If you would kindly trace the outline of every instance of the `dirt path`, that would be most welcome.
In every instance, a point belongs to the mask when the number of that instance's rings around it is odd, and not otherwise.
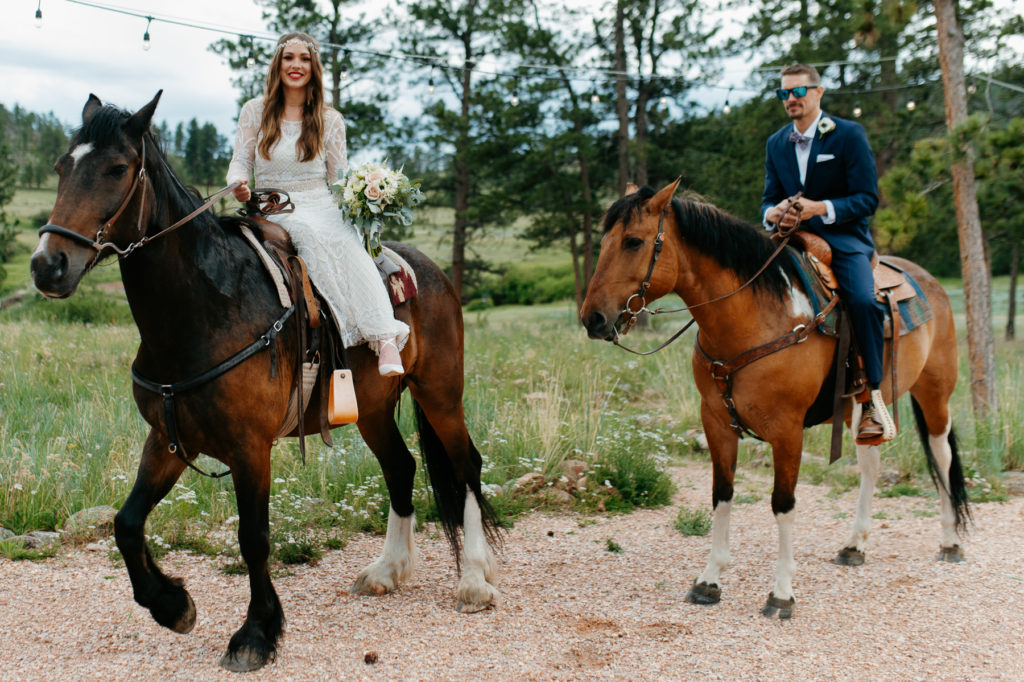
[[[771,621],[758,614],[774,578],[775,528],[764,493],[766,482],[754,479],[744,492],[755,489],[763,499],[734,508],[731,564],[724,577],[722,604],[711,607],[692,606],[683,600],[689,583],[702,569],[710,546],[708,537],[685,537],[673,529],[674,507],[595,519],[535,514],[518,521],[501,556],[503,606],[469,617],[453,612],[456,575],[443,540],[431,531],[417,536],[422,559],[413,580],[395,594],[380,598],[355,598],[346,592],[357,571],[378,554],[384,538],[358,536],[343,550],[328,553],[318,565],[301,567],[275,581],[289,622],[277,662],[245,679],[787,679],[1024,679],[1024,497],[975,507],[975,526],[965,545],[968,561],[955,565],[935,562],[939,533],[934,500],[919,498],[876,499],[877,520],[864,567],[843,569],[829,562],[848,534],[855,493],[832,498],[826,488],[802,485],[798,489],[796,612],[792,622]],[[126,573],[99,553],[78,550],[43,563],[0,561],[0,679],[241,679],[216,667],[228,639],[243,620],[248,596],[247,578],[220,574],[209,558],[174,552],[162,562],[167,573],[184,577],[199,611],[195,631],[183,637],[161,628],[133,601]],[[710,485],[708,465],[679,468],[680,500],[691,507],[708,504]],[[609,537],[624,548],[620,555],[606,551]],[[368,651],[378,653],[375,665],[363,662]]]

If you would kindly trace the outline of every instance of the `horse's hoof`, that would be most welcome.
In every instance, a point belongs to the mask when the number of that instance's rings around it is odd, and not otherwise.
[[[686,601],[690,603],[705,605],[711,605],[719,603],[721,595],[721,588],[716,584],[709,584],[705,582],[694,582],[691,587],[686,596]]]
[[[962,547],[959,545],[954,545],[950,547],[944,547],[940,546],[940,551],[937,557],[938,561],[953,563],[957,563],[965,561],[965,556]]]
[[[474,584],[466,584],[464,579],[460,583],[457,593],[457,612],[466,614],[480,612],[497,606],[500,600],[500,594],[494,586],[482,580],[478,581]]]
[[[795,601],[792,597],[786,601],[775,597],[774,592],[771,592],[765,605],[761,610],[761,614],[769,618],[777,616],[780,620],[784,620],[792,618]]]
[[[864,552],[852,547],[843,547],[834,560],[835,564],[843,566],[860,566],[864,564],[865,560],[865,556]]]
[[[360,575],[350,589],[350,593],[354,595],[369,596],[380,596],[391,592],[395,589],[393,585],[388,585],[367,575]]]
[[[194,628],[197,612],[192,598],[179,581],[163,591],[155,605],[150,608],[151,614],[157,623],[180,634],[187,634]]]
[[[229,649],[220,660],[219,664],[224,669],[235,672],[248,672],[260,669],[266,664],[275,660],[276,654],[274,650],[266,651],[249,647],[243,647],[237,651],[233,652]]]

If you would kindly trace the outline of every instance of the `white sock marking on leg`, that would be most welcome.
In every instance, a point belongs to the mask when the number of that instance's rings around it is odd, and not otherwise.
[[[793,556],[793,544],[792,533],[795,517],[795,509],[787,513],[775,515],[778,526],[779,549],[775,585],[773,589],[774,596],[780,599],[787,600],[793,597],[792,582],[795,572],[795,562]]]
[[[712,545],[708,563],[698,581],[706,583],[710,585],[719,583],[721,573],[725,568],[730,560],[729,547],[730,518],[732,501],[728,502],[719,502],[714,511],[712,521]]]

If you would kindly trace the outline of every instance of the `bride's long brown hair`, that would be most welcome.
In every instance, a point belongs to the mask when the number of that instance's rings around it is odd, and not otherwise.
[[[305,42],[310,54],[310,79],[306,87],[306,96],[303,108],[302,131],[296,145],[298,160],[302,162],[314,159],[323,147],[325,101],[322,75],[323,69],[319,56],[319,48],[316,40],[305,33],[291,32],[280,37],[267,74],[264,97],[264,107],[260,128],[262,136],[258,149],[261,156],[269,161],[271,150],[280,137],[280,122],[284,108],[284,93],[280,75],[285,43],[296,38]]]

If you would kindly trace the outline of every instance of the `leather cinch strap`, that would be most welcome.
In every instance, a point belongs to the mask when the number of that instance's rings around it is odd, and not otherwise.
[[[179,441],[174,397],[178,393],[199,387],[219,377],[254,355],[266,349],[271,349],[271,377],[276,377],[277,359],[276,339],[284,324],[295,311],[293,305],[262,335],[253,343],[209,370],[195,377],[173,384],[161,384],[142,377],[132,363],[131,374],[134,383],[163,397],[165,427],[167,431],[170,452],[177,455],[187,466],[204,476],[212,478],[219,478],[229,474],[230,470],[214,474],[204,472],[193,464],[184,448]]]

